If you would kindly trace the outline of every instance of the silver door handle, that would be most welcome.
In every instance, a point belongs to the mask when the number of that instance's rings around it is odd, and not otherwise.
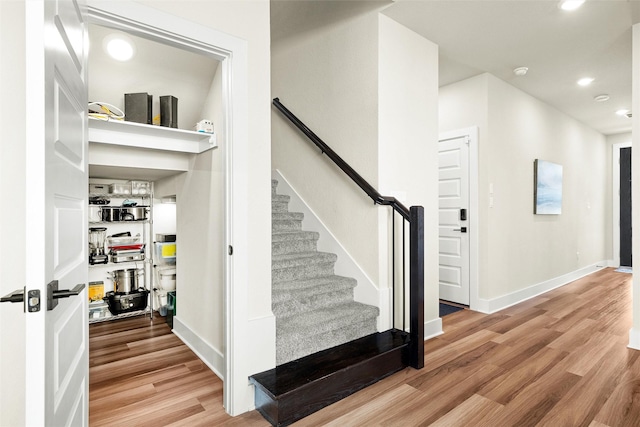
[[[467,227],[460,227],[462,228],[454,229],[452,230],[454,231],[459,231],[463,233],[467,233]]]

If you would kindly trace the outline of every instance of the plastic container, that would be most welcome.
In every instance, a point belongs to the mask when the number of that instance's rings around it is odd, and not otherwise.
[[[129,181],[129,182],[131,189],[131,194],[134,195],[146,195],[151,194],[151,183],[147,181]]]
[[[176,242],[155,242],[155,258],[158,265],[167,264],[176,264]]]
[[[101,300],[99,301],[93,302],[89,304],[89,319],[99,319],[104,318],[112,316],[108,308],[108,304]]]
[[[131,193],[131,185],[128,183],[114,183],[109,186],[109,192],[110,194],[119,195],[130,195]]]

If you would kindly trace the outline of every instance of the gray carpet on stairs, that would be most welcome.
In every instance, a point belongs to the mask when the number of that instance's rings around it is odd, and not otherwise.
[[[276,194],[276,189],[278,184],[277,180],[272,180],[272,307],[276,320],[276,364],[279,365],[305,356],[364,336],[376,332],[376,320],[379,313],[378,308],[355,302],[353,298],[353,290],[357,284],[355,279],[334,275],[334,268],[336,254],[317,252],[318,233],[302,230],[303,213],[288,212],[289,196]]]

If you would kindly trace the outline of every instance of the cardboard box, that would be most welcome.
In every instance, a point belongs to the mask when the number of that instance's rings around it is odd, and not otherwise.
[[[101,301],[104,297],[104,285],[103,281],[97,281],[93,282],[89,282],[88,292],[89,302],[97,301]]]

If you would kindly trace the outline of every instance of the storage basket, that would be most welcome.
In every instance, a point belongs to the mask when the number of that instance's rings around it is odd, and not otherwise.
[[[110,194],[119,195],[130,195],[131,193],[131,185],[128,183],[114,183],[109,186],[109,192]]]

